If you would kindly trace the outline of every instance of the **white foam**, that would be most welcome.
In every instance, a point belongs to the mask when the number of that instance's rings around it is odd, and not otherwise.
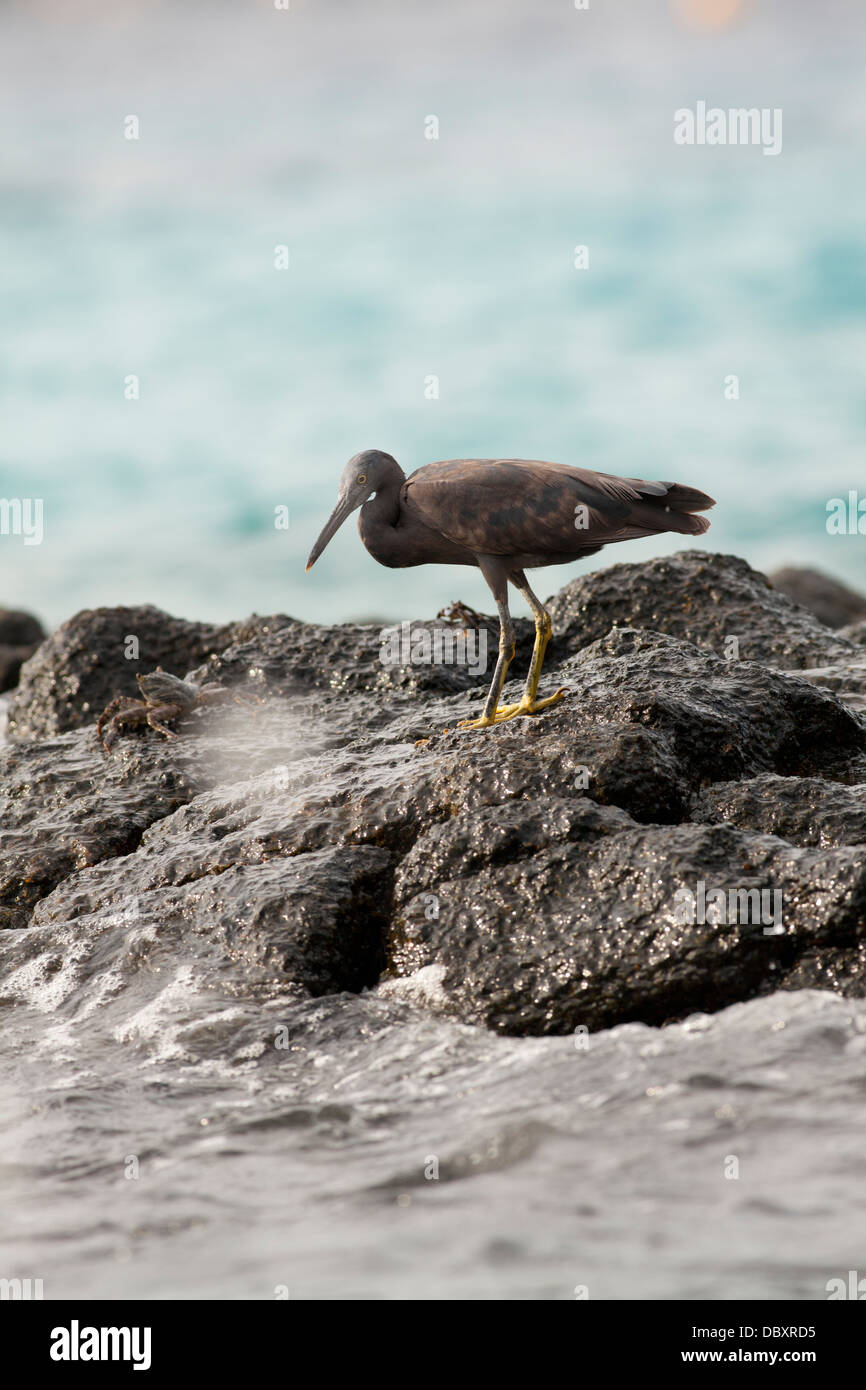
[[[443,965],[433,964],[419,969],[411,975],[404,977],[382,981],[373,992],[381,997],[412,1003],[432,1008],[446,1008],[449,1002],[447,993],[443,987],[447,968]]]

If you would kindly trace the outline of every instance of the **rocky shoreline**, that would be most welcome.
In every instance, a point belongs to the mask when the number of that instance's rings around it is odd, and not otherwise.
[[[782,990],[819,989],[854,998],[866,994],[866,638],[862,622],[831,629],[736,558],[691,551],[643,564],[620,565],[571,581],[551,601],[554,631],[542,685],[566,685],[570,697],[536,720],[516,720],[480,734],[455,727],[478,710],[486,678],[455,664],[381,664],[378,627],[308,625],[282,615],[217,627],[177,620],[150,607],[78,613],[25,661],[9,707],[8,745],[0,752],[0,927],[22,929],[5,960],[51,982],[65,966],[58,942],[73,938],[94,979],[133,951],[139,969],[180,942],[195,951],[200,980],[249,998],[305,1000],[372,990],[420,1009],[515,1036],[592,1032],[624,1023],[664,1024]],[[135,674],[158,666],[257,697],[186,715],[171,742],[150,730],[123,733],[108,755],[95,737],[95,717],[115,695],[136,693]],[[519,626],[514,699],[531,645],[532,627]],[[140,659],[126,659],[133,635]]]

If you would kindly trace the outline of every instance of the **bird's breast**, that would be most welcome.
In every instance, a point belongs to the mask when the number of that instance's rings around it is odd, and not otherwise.
[[[477,560],[473,554],[403,510],[391,525],[375,516],[365,515],[366,508],[362,508],[359,518],[359,532],[364,546],[377,562],[388,568],[404,568],[430,563],[476,564]]]

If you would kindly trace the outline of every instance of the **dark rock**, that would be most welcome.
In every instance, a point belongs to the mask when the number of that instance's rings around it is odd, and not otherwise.
[[[232,865],[220,873],[139,894],[133,866],[125,895],[108,904],[109,918],[125,928],[145,929],[154,922],[163,936],[187,934],[204,938],[211,953],[215,951],[242,973],[246,987],[275,981],[314,996],[345,991],[358,992],[376,983],[384,966],[384,941],[390,897],[391,858],[386,852],[369,847],[342,847],[299,856],[295,859]],[[106,911],[106,902],[89,901],[80,892],[73,904],[65,893],[42,899],[33,917],[33,928],[46,927],[71,915],[80,929],[98,926]]]
[[[255,689],[280,693],[325,690],[346,694],[390,690],[455,692],[470,689],[492,675],[498,640],[498,625],[493,618],[484,618],[480,636],[467,649],[464,628],[444,622],[414,622],[395,635],[397,656],[427,641],[433,655],[443,654],[444,660],[382,662],[382,628],[348,623],[324,628],[276,614],[221,626],[178,620],[156,608],[146,607],[85,610],[61,626],[27,666],[9,711],[8,737],[15,740],[49,736],[91,723],[116,695],[140,696],[135,677],[159,666],[175,675],[226,684],[251,683]],[[532,621],[516,619],[517,659],[527,665],[534,638]],[[139,657],[126,658],[129,637],[137,638]],[[447,659],[455,650],[463,660]]]
[[[494,727],[466,758],[465,734],[457,733],[436,742],[435,780],[431,788],[425,775],[413,775],[413,793],[404,803],[409,824],[514,798],[529,800],[545,793],[571,796],[580,791],[601,802],[620,806],[637,820],[674,822],[687,818],[690,793],[704,784],[769,771],[804,774],[826,769],[866,749],[866,730],[860,720],[837,700],[798,677],[786,676],[743,662],[725,662],[689,644],[657,634],[618,629],[561,665],[556,675],[572,692],[555,713],[530,724],[514,721]]]
[[[696,1010],[714,1011],[734,1001],[778,987],[807,949],[831,947],[859,950],[858,939],[866,930],[866,861],[856,848],[818,853],[796,850],[774,838],[743,834],[729,826],[621,827],[552,802],[536,806],[530,818],[513,806],[489,808],[473,817],[463,813],[423,834],[397,870],[391,956],[395,972],[405,974],[434,965],[442,970],[443,1009],[506,1033],[561,1033],[584,1025],[591,1031],[634,1019],[658,1024]],[[683,924],[679,894],[688,889],[698,906],[701,883],[709,890],[781,893],[779,931],[775,931],[772,895],[750,921],[729,920]]]
[[[0,644],[0,694],[13,689],[18,683],[22,666],[33,654],[37,648],[30,646],[11,646]]]
[[[866,658],[861,650],[858,660],[846,659],[845,661],[819,668],[802,670],[803,678],[815,684],[834,691],[847,706],[861,714],[866,714]]]
[[[788,672],[721,656],[732,613],[743,616],[741,652],[758,647],[772,668],[805,656],[825,631],[739,561],[691,555],[619,569],[625,619],[653,595],[654,610],[640,615],[663,632],[616,625],[591,641],[574,624],[594,606],[571,584],[555,602],[566,633],[545,667],[542,695],[562,682],[569,697],[536,720],[514,720],[480,733],[455,727],[480,711],[487,680],[446,662],[381,664],[378,629],[351,624],[322,629],[282,617],[211,629],[166,618],[150,608],[82,615],[27,666],[30,715],[18,696],[18,741],[0,754],[3,835],[0,839],[0,922],[52,937],[43,964],[56,957],[58,933],[91,941],[93,966],[124,955],[131,921],[142,927],[145,954],[188,941],[204,967],[242,998],[260,989],[315,994],[403,982],[425,1005],[504,1032],[548,1033],[638,1019],[656,1024],[794,983],[861,993],[866,900],[862,794],[866,783],[866,722],[843,700],[856,672],[850,645],[836,645],[836,661],[848,675],[836,694],[815,670]],[[146,729],[122,733],[109,757],[96,742],[92,716],[117,692],[111,674],[124,655],[100,661],[104,634],[138,632],[126,617],[134,611],[177,646],[159,665],[258,693],[259,702],[197,709],[179,719],[171,742]],[[678,894],[705,888],[783,893],[783,929],[766,935],[761,920],[685,923],[677,919]],[[89,727],[25,744],[23,730],[90,718]],[[616,570],[590,577],[609,620],[617,591]],[[533,628],[523,624],[523,648],[504,698],[519,698]],[[142,666],[158,663],[142,640]]]
[[[26,612],[0,609],[0,693],[13,689],[18,682],[21,667],[34,653],[45,636],[42,626],[36,618]]]
[[[8,735],[11,739],[45,738],[91,723],[116,695],[138,696],[136,675],[160,667],[180,676],[201,663],[214,651],[291,620],[282,617],[256,618],[222,627],[177,619],[152,606],[87,609],[67,621],[41,645],[21,673],[21,682],[9,708]],[[136,639],[138,656],[127,658],[131,638]]]
[[[668,735],[681,766],[687,768],[691,782],[727,777],[726,767],[738,775],[761,768],[785,772],[806,772],[863,749],[866,725],[844,705],[796,675],[783,675],[746,661],[724,661],[688,644],[654,633],[615,628],[608,636],[563,664],[559,673],[565,681],[578,681],[577,698],[582,715],[643,726]]]
[[[273,838],[279,853],[285,848],[274,825],[288,805],[279,789],[309,780],[316,738],[303,709],[287,720],[285,710],[238,707],[199,710],[178,725],[179,738],[168,741],[150,731],[122,737],[110,755],[105,754],[92,726],[44,741],[13,744],[0,750],[0,927],[26,926],[34,906],[60,883],[77,893],[75,871],[88,869],[97,875],[98,895],[88,901],[88,912],[140,892],[204,874],[221,873],[233,862],[259,862],[265,858],[249,826],[256,814],[247,779],[255,786],[271,819],[262,829],[262,839]],[[237,802],[245,849],[230,861],[227,820]],[[194,855],[197,834],[220,847],[214,859],[200,869]],[[113,890],[93,866],[99,866],[116,879]],[[214,799],[212,787],[225,784],[228,798]],[[148,856],[150,826],[156,841],[156,854]],[[75,896],[72,914],[78,916],[81,901]],[[127,857],[142,844],[133,864]],[[320,716],[329,716],[320,696]],[[319,835],[316,849],[329,842]]]
[[[0,928],[26,926],[36,903],[76,870],[134,850],[145,827],[162,818],[194,795],[193,784],[175,767],[165,745],[139,743],[133,753],[112,761],[101,755],[92,729],[33,744],[1,749],[2,782],[0,790]]]
[[[860,940],[840,946],[822,942],[820,949],[808,949],[786,973],[781,983],[783,988],[790,990],[829,990],[844,997],[866,997],[866,942]]]
[[[478,631],[440,621],[413,621],[398,625],[370,626],[344,623],[325,628],[298,622],[290,622],[279,631],[265,634],[264,642],[256,635],[217,652],[193,674],[194,679],[229,684],[251,677],[259,687],[280,694],[304,689],[326,689],[347,695],[398,690],[411,694],[463,692],[491,679],[498,649],[498,620],[485,616]],[[528,665],[536,632],[531,620],[515,618],[516,662]],[[423,655],[426,647],[431,657],[412,660],[413,649]],[[467,646],[468,633],[472,632],[472,642]]]
[[[866,785],[845,786],[818,778],[786,777],[764,774],[739,782],[720,782],[709,787],[696,797],[692,813],[694,821],[731,824],[741,828],[779,836],[797,847],[866,845]]]
[[[46,637],[40,621],[32,615],[23,611],[0,608],[0,646],[25,647],[35,648]]]
[[[619,564],[576,579],[562,589],[550,603],[557,654],[574,651],[603,636],[613,625],[626,625],[680,637],[725,657],[730,638],[737,639],[739,659],[764,663],[787,669],[820,666],[852,656],[854,645],[822,625],[814,615],[771,586],[767,578],[736,557],[689,550],[642,564]]]
[[[812,612],[825,626],[836,630],[861,619],[866,619],[866,597],[827,575],[809,567],[785,567],[769,575],[769,581],[773,588],[785,594],[796,603]]]

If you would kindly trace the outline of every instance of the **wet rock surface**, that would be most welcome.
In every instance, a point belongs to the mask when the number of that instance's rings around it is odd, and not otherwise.
[[[393,626],[381,625],[339,624],[325,628],[289,620],[263,644],[258,633],[242,635],[215,653],[193,674],[196,680],[233,684],[250,678],[260,689],[273,693],[293,694],[306,690],[330,690],[348,695],[388,691],[452,693],[472,689],[494,665],[498,642],[498,621],[487,616],[477,630],[438,620],[417,621]],[[534,624],[528,619],[515,618],[516,662],[528,664],[534,641]]]
[[[291,620],[280,615],[272,619],[253,617],[244,622],[220,626],[177,619],[155,607],[146,605],[135,607],[105,608],[83,611],[66,621],[44,642],[22,672],[20,684],[9,706],[7,736],[11,739],[35,739],[90,725],[112,699],[118,696],[139,696],[136,676],[159,667],[179,675],[204,662],[209,655],[256,631],[267,632]]]
[[[831,665],[802,671],[803,677],[817,685],[823,686],[837,693],[847,706],[862,714],[866,712],[866,658],[862,650],[857,658],[849,658]]]
[[[739,833],[728,826],[624,827],[598,820],[599,807],[585,820],[570,806],[551,802],[524,825],[520,806],[494,807],[480,817],[459,816],[422,836],[400,866],[394,890],[397,906],[391,957],[404,974],[431,965],[442,966],[441,994],[461,1017],[517,1034],[559,1032],[585,1025],[591,1032],[632,1019],[659,1024],[701,1008],[708,1011],[785,984],[786,974],[808,952],[839,947],[852,958],[846,984],[860,993],[866,986],[859,946],[866,915],[866,858],[859,849],[804,853],[772,838]],[[508,853],[479,856],[478,845],[501,838]],[[430,879],[437,884],[435,919],[426,920]],[[722,887],[724,902],[705,908],[706,888]]]
[[[866,645],[866,620],[862,620],[847,625],[840,629],[840,635],[857,644],[862,645]]]
[[[34,907],[48,892],[79,868],[135,850],[145,828],[194,796],[196,788],[161,746],[140,746],[118,762],[99,758],[93,730],[0,750],[4,778],[0,787],[0,927],[26,927]]]
[[[676,636],[723,656],[733,649],[737,658],[787,669],[823,666],[835,660],[846,661],[852,654],[852,643],[820,622],[814,614],[771,585],[768,579],[737,557],[688,550],[642,564],[621,564],[575,579],[556,595],[550,607],[559,652],[565,647],[573,650],[603,636],[613,625],[626,625]]]
[[[711,785],[696,797],[693,812],[694,821],[725,823],[779,837],[798,847],[866,845],[866,783],[850,786],[818,778],[785,777],[764,774],[738,782],[722,782]]]
[[[258,617],[220,626],[181,620],[149,605],[132,608],[85,610],[66,622],[43,644],[35,660],[28,661],[21,684],[9,704],[7,736],[10,740],[30,740],[89,725],[116,696],[140,697],[136,677],[160,667],[176,676],[187,674],[198,683],[247,684],[255,691],[296,695],[324,690],[352,694],[387,690],[456,692],[473,688],[496,659],[498,620],[482,616],[480,627],[469,630],[463,622],[426,620],[389,627],[383,625],[339,624],[323,628],[281,615]],[[516,661],[527,665],[535,636],[531,620],[515,617]]]
[[[689,552],[644,565],[618,566],[573,582],[550,605],[561,630],[548,655],[541,692],[564,684],[569,698],[537,719],[509,721],[484,732],[456,727],[479,712],[496,649],[489,626],[488,672],[433,657],[442,622],[411,625],[418,643],[381,662],[381,628],[351,625],[320,629],[279,615],[216,628],[169,619],[153,608],[80,614],[43,645],[25,670],[10,718],[15,739],[1,754],[0,923],[21,930],[11,951],[50,975],[65,939],[105,963],[170,950],[191,952],[208,979],[250,1000],[262,992],[296,1000],[373,988],[403,991],[425,1010],[514,1035],[565,1033],[635,1021],[656,1025],[786,988],[817,987],[852,996],[866,993],[866,860],[863,853],[866,782],[866,724],[848,691],[863,653],[796,606],[738,559]],[[178,721],[173,741],[148,730],[123,733],[109,756],[95,740],[94,715],[133,678],[122,643],[138,631],[141,666],[164,668],[257,693],[257,703],[196,709]],[[506,700],[519,698],[533,631],[525,620]],[[850,675],[835,689],[813,678],[818,656]],[[724,644],[739,635],[739,660]]]

